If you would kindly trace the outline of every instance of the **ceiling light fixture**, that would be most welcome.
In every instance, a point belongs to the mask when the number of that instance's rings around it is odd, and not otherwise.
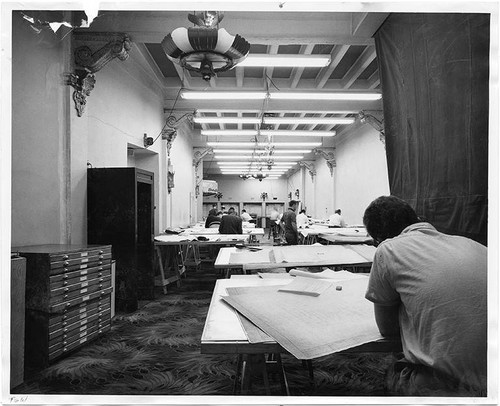
[[[332,117],[264,117],[262,120],[257,117],[194,117],[193,122],[201,124],[253,124],[258,125],[262,123],[265,124],[273,124],[277,125],[282,124],[313,124],[320,125],[325,124],[338,125],[353,124],[356,118]]]
[[[331,60],[330,55],[293,55],[283,54],[277,55],[261,54],[263,55],[256,54],[252,54],[239,64],[239,66],[246,67],[324,67],[329,65]]]
[[[333,131],[307,130],[303,131],[297,130],[253,130],[201,130],[201,135],[204,136],[258,136],[259,134],[265,136],[293,136],[316,137],[326,137],[335,136],[337,132]],[[274,142],[273,145],[277,145]]]
[[[237,142],[239,141],[233,142],[213,142],[209,141],[206,146],[213,147],[241,147],[254,146],[256,145],[260,147],[264,147],[270,144],[267,142]],[[271,145],[277,147],[296,147],[294,146],[301,147],[317,147],[322,145],[322,142],[299,142],[291,141],[289,142],[272,142]]]
[[[356,91],[348,92],[330,92],[326,91],[310,92],[295,92],[281,91],[268,93],[264,91],[249,91],[245,92],[227,91],[189,91],[185,90],[181,94],[182,99],[211,100],[247,100],[264,99],[266,98],[280,100],[357,100],[372,101],[382,99],[382,94],[375,92],[360,92]]]
[[[252,157],[251,156],[231,155],[217,156],[217,155],[213,158],[217,160],[222,159],[252,159]],[[283,156],[275,156],[272,158],[277,159],[302,159],[304,155],[287,155]]]
[[[219,28],[219,24],[225,14],[215,11],[206,11],[198,14],[189,14],[187,19],[196,26],[187,28],[181,27],[174,30],[163,39],[161,45],[168,58],[188,70],[200,73],[203,79],[208,81],[218,73],[229,70],[245,59],[249,52],[251,46],[244,38],[237,34],[235,36],[231,35],[223,28]]]
[[[233,153],[252,154],[254,153],[259,154],[267,153],[268,151],[261,149],[215,149],[212,151],[216,154],[220,153],[224,154],[229,153]],[[309,153],[311,152],[310,148],[309,150],[284,150],[274,149],[272,154],[295,153]]]
[[[250,164],[258,165],[260,164],[259,163],[254,161],[244,161],[238,160],[240,161],[231,161],[217,162],[218,165],[247,165],[245,164],[252,165]],[[280,162],[276,162],[272,165],[274,166],[295,165],[297,164],[297,162],[289,161],[284,161]],[[261,162],[260,165],[262,165],[262,163]]]

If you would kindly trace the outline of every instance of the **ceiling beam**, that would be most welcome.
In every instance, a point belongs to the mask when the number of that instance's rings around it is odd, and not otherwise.
[[[303,67],[298,67],[293,69],[291,76],[292,80],[291,85],[292,88],[296,88],[299,81],[305,68]],[[310,55],[312,52],[314,48],[314,44],[307,44],[309,45],[301,46],[299,53],[300,54],[306,55]]]
[[[331,62],[329,66],[322,69],[316,79],[316,83],[315,87],[319,89],[324,87],[330,77],[332,73],[344,56],[349,49],[349,45],[338,45],[333,48],[331,55]]]
[[[357,36],[368,37],[373,37],[376,32],[386,19],[389,15],[389,13],[379,13],[371,12],[369,13],[355,13],[351,14],[352,18],[352,27],[353,29],[352,34]]]
[[[351,67],[342,80],[342,86],[347,89],[351,87],[351,86],[361,74],[370,64],[376,57],[376,51],[374,47],[366,47],[366,48],[359,57],[356,61]]]

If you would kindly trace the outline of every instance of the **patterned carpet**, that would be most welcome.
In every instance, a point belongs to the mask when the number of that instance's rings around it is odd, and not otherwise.
[[[236,360],[234,356],[209,355],[200,354],[200,340],[215,281],[219,277],[212,270],[197,272],[190,272],[180,288],[174,288],[166,295],[158,293],[156,300],[147,303],[136,312],[129,314],[118,314],[113,320],[111,331],[78,351],[38,373],[12,392],[20,394],[77,394],[100,395],[231,395],[235,376]],[[384,396],[384,372],[392,360],[392,354],[380,353],[361,354],[340,354],[327,356],[313,361],[315,380],[314,388],[310,384],[307,370],[300,361],[291,356],[283,356],[283,362],[292,396]],[[270,375],[272,395],[280,395],[280,385],[276,376]],[[265,395],[263,382],[256,380],[252,387],[252,394]]]

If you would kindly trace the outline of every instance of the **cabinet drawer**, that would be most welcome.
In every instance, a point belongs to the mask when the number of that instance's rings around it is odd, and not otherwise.
[[[56,319],[51,319],[49,330],[49,337],[54,332],[61,329],[71,325],[77,322],[89,319],[96,315],[102,317],[108,312],[110,312],[111,307],[109,302],[105,304],[97,304],[87,311],[81,312],[71,315],[71,317],[66,317],[66,315],[60,316]]]
[[[105,254],[97,255],[79,258],[69,259],[62,261],[56,262],[52,262],[50,268],[50,275],[54,275],[74,270],[82,269],[86,269],[92,267],[99,266],[105,264],[110,263],[112,257],[110,252]]]
[[[102,289],[111,285],[111,275],[109,275],[100,277],[96,276],[92,278],[84,277],[80,277],[84,280],[70,280],[76,283],[60,287],[56,289],[51,288],[51,297],[55,298],[60,297],[66,295],[70,295],[67,297],[72,297],[71,295],[76,291],[80,291],[81,294],[85,294],[85,288],[92,288],[93,286],[100,285]]]
[[[90,312],[94,312],[103,311],[106,307],[110,307],[111,301],[110,295],[107,295],[100,298],[84,302],[70,308],[66,308],[60,313],[54,313],[50,315],[49,322],[49,329],[52,329],[54,325],[58,324],[70,319],[84,315]]]
[[[59,289],[58,294],[50,297],[50,305],[57,305],[63,302],[67,302],[85,295],[89,295],[107,288],[111,287],[111,278],[108,278],[108,280],[101,283],[98,279],[95,284],[88,285],[86,286],[65,292],[64,289]]]
[[[63,261],[79,259],[84,259],[90,257],[97,256],[105,254],[111,254],[111,246],[104,246],[102,247],[90,248],[90,247],[86,250],[78,251],[63,253],[55,253],[50,255],[50,263],[57,263]]]
[[[95,299],[102,297],[111,293],[113,287],[109,287],[101,290],[84,295],[80,295],[74,298],[72,298],[66,301],[55,303],[50,306],[50,312],[57,313],[61,312],[71,307],[90,300]]]
[[[51,346],[59,340],[68,340],[72,337],[86,330],[97,323],[98,327],[101,327],[103,323],[110,320],[110,313],[109,309],[106,311],[100,312],[96,312],[93,314],[79,320],[76,320],[65,326],[61,325],[59,329],[55,329],[49,332],[49,346]]]
[[[52,361],[58,357],[70,351],[79,347],[103,333],[110,330],[110,323],[108,323],[99,328],[96,326],[90,330],[82,333],[75,337],[74,337],[72,341],[61,342],[49,348],[49,361]]]
[[[79,281],[83,281],[91,278],[109,275],[111,274],[111,264],[107,263],[100,266],[93,267],[85,269],[81,269],[74,271],[68,272],[64,272],[56,275],[50,276],[50,283],[51,289],[57,289],[57,288],[77,283]]]

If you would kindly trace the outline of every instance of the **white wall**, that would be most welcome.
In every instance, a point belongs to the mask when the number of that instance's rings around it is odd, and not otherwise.
[[[168,219],[164,226],[171,227],[186,226],[196,222],[196,204],[194,192],[193,144],[190,133],[186,126],[183,126],[178,129],[177,135],[173,142],[170,157],[175,172],[174,179],[174,187],[168,197],[167,203]]]
[[[156,138],[164,124],[163,98],[156,81],[137,48],[133,46],[127,61],[113,60],[96,73],[96,84],[89,97],[82,117],[77,116],[72,97],[73,89],[63,83],[61,78],[70,70],[69,63],[72,54],[69,45],[70,35],[62,41],[55,38],[52,42],[40,43],[40,39],[19,15],[13,22],[13,39],[12,84],[13,106],[12,126],[13,132],[12,155],[12,245],[63,243],[86,243],[86,183],[87,161],[95,167],[109,167],[126,166],[130,163],[127,157],[127,144],[143,146],[143,133]],[[155,206],[165,205],[167,187],[158,168],[165,151],[159,139],[150,149],[151,153],[133,161],[137,167],[155,172]],[[156,214],[155,232],[158,232],[160,215]]]
[[[361,126],[350,136],[346,138],[336,146],[335,193],[335,208],[342,208],[342,214],[347,224],[361,224],[364,211],[370,202],[380,195],[390,195],[388,177],[387,164],[384,146],[379,139],[379,133],[367,124]]]
[[[48,243],[63,243],[67,241],[68,231],[65,220],[68,212],[66,197],[69,190],[67,186],[67,178],[68,173],[66,153],[68,149],[66,145],[67,139],[65,131],[65,90],[60,84],[64,69],[63,44],[58,41],[40,44],[39,39],[21,18],[16,15],[13,20],[12,51],[12,246]]]

